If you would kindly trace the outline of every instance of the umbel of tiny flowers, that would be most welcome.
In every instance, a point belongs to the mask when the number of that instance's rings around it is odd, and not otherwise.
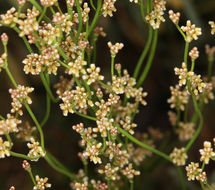
[[[181,27],[182,31],[186,33],[186,38],[185,40],[190,43],[193,39],[196,40],[198,39],[198,36],[202,34],[201,29],[201,28],[196,27],[193,23],[192,25],[190,20],[189,19],[186,23],[186,26],[183,26]]]
[[[175,165],[180,166],[181,166],[185,165],[186,161],[186,160],[188,157],[185,151],[185,148],[177,149],[179,148],[174,148],[173,152],[170,154],[170,157]]]
[[[8,156],[9,158],[10,154],[10,148],[11,146],[9,141],[5,141],[1,138],[3,137],[0,137],[0,158],[5,158],[5,156]]]
[[[198,47],[194,47],[194,48],[190,50],[189,55],[190,56],[192,60],[196,60],[199,56],[199,52],[197,48]]]
[[[116,56],[116,55],[119,51],[120,50],[124,47],[124,44],[122,43],[117,43],[113,44],[110,42],[108,42],[108,46],[110,49],[111,54],[112,56]]]
[[[211,146],[211,142],[207,141],[205,141],[204,144],[204,148],[199,150],[199,151],[201,155],[200,161],[204,162],[205,164],[209,164],[210,158],[214,158],[215,156],[215,152],[214,152],[212,147]]]
[[[151,25],[153,29],[158,29],[160,26],[161,22],[164,22],[165,20],[163,16],[164,14],[165,9],[166,11],[166,1],[164,0],[156,0],[154,1],[154,5],[153,9],[150,14],[146,15],[145,19],[146,19],[147,23],[148,21],[150,25]]]
[[[186,166],[187,176],[189,181],[194,180],[195,180],[195,179],[204,183],[206,183],[207,179],[206,172],[203,172],[201,168],[199,168],[199,163],[196,163],[192,162],[187,166]]]
[[[33,188],[33,190],[43,190],[47,188],[50,188],[51,186],[51,184],[50,183],[46,183],[48,182],[48,178],[47,177],[43,178],[41,178],[37,175],[36,174],[35,181],[36,179],[36,184]]]
[[[168,14],[169,12],[169,17],[174,24],[178,24],[180,17],[180,13],[179,12],[175,13],[174,14],[173,10],[169,10]]]

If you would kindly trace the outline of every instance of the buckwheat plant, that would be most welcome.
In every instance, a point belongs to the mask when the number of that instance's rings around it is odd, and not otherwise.
[[[193,47],[192,42],[198,39],[202,33],[201,29],[189,20],[181,25],[180,19],[181,14],[169,9],[169,18],[181,34],[185,44],[184,57],[181,61],[181,67],[173,69],[179,82],[170,88],[171,97],[167,100],[172,110],[167,113],[174,132],[178,137],[178,141],[183,141],[169,151],[156,147],[156,142],[164,138],[165,134],[154,128],[149,128],[148,133],[138,133],[138,126],[135,122],[135,117],[141,106],[147,106],[147,99],[151,97],[142,87],[151,67],[156,49],[160,25],[165,22],[166,0],[129,0],[140,9],[143,22],[147,23],[148,36],[147,41],[138,62],[134,67],[134,74],[129,73],[121,64],[117,63],[115,59],[126,45],[120,42],[108,42],[110,61],[109,80],[102,75],[101,69],[95,62],[97,40],[106,36],[105,31],[97,24],[100,17],[113,17],[117,9],[117,0],[68,0],[64,1],[52,0],[17,0],[18,9],[13,7],[4,13],[0,15],[0,25],[14,30],[25,43],[28,53],[22,61],[23,70],[25,75],[35,75],[39,77],[46,91],[47,100],[46,113],[42,121],[38,120],[31,107],[34,101],[35,90],[33,86],[26,86],[18,84],[10,69],[10,64],[8,60],[8,46],[9,36],[5,33],[1,34],[3,49],[0,58],[0,72],[5,72],[13,85],[9,90],[11,101],[10,113],[5,116],[0,116],[0,158],[15,157],[23,161],[23,169],[27,171],[32,181],[32,190],[55,189],[55,181],[44,176],[34,175],[38,171],[31,168],[31,163],[44,159],[54,170],[72,181],[67,186],[75,190],[97,190],[138,189],[135,183],[135,178],[143,173],[142,171],[144,161],[147,157],[158,156],[176,167],[178,171],[181,188],[185,190],[185,180],[183,176],[187,173],[188,180],[198,180],[203,190],[207,187],[212,190],[212,185],[208,184],[205,166],[215,159],[215,153],[210,142],[205,141],[203,149],[200,149],[200,161],[202,165],[192,162],[184,168],[189,158],[189,151],[199,135],[203,127],[203,119],[202,110],[205,104],[214,99],[213,91],[215,87],[215,77],[212,77],[212,66],[215,52],[215,48],[206,46],[206,52],[209,60],[208,69],[208,74],[206,78],[195,72],[195,65],[200,54],[197,47]],[[72,129],[80,135],[80,142],[72,142],[80,145],[79,157],[83,163],[83,168],[76,172],[71,168],[66,168],[47,148],[43,131],[50,116],[51,104],[58,104],[65,120],[76,115],[83,118],[82,122],[74,125]],[[26,143],[27,152],[17,153],[15,144]],[[35,125],[32,126],[22,118],[25,114],[30,116]],[[214,21],[209,21],[208,27],[211,27],[211,34],[215,34],[215,26]],[[51,81],[50,77],[55,78],[56,84]],[[193,111],[192,116],[188,115],[188,110]],[[93,171],[89,171],[89,165],[93,166]],[[12,186],[7,189],[15,190],[16,187]],[[143,70],[141,66],[146,62]]]

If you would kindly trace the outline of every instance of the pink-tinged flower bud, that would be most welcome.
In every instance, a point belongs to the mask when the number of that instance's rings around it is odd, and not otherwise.
[[[7,45],[8,41],[8,39],[9,39],[7,34],[5,33],[4,32],[1,36],[2,43],[5,45]]]
[[[119,64],[115,64],[115,69],[117,70],[121,70],[121,64],[117,63]]]
[[[30,163],[26,160],[24,160],[22,166],[24,169],[28,171],[32,169],[31,168]]]
[[[22,6],[26,3],[26,0],[17,0],[19,5]]]

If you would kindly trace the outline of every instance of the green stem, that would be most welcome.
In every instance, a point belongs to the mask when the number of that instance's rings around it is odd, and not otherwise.
[[[112,90],[111,86],[108,85],[104,83],[99,80],[96,81],[102,86],[107,89]]]
[[[92,22],[88,31],[88,33],[86,33],[86,38],[88,38],[88,37],[93,31],[98,20],[101,8],[102,4],[102,0],[97,0],[97,6],[95,15]]]
[[[46,5],[43,9],[43,10],[38,20],[38,23],[40,23],[44,16],[47,10],[47,9]]]
[[[64,51],[59,47],[61,46],[56,46],[56,47],[60,54],[67,63],[69,60],[67,56]]]
[[[11,73],[9,69],[8,68],[7,66],[5,69],[7,73],[7,74],[9,77],[12,83],[15,87],[16,89],[18,86]]]
[[[53,15],[57,14],[56,13],[53,8],[54,7],[49,7]]]
[[[114,65],[115,55],[111,55],[111,75],[112,79],[114,75]]]
[[[59,167],[54,163],[52,161],[46,153],[46,156],[44,158],[51,167],[58,172],[68,177],[73,180],[80,181],[78,177],[74,174],[71,173],[66,170],[63,169]]]
[[[108,190],[111,190],[111,180],[109,179],[107,179]]]
[[[194,70],[195,64],[195,60],[193,58],[192,61],[191,70],[189,71],[193,72]]]
[[[214,60],[213,55],[211,56],[209,56],[208,60],[209,64],[208,65],[208,70],[207,77],[208,83],[211,79],[212,74],[213,62]]]
[[[150,46],[152,39],[152,32],[153,34],[152,28],[153,27],[149,26],[148,36],[146,44],[141,55],[139,59],[133,75],[133,77],[137,79],[138,76],[142,65],[145,58],[150,47]]]
[[[63,13],[60,7],[58,1],[55,5],[60,13],[60,14],[64,14]]]
[[[51,90],[46,80],[43,72],[40,72],[40,77],[44,86],[46,90],[53,102],[57,102],[51,91]]]
[[[79,0],[75,0],[76,8],[77,8],[78,16],[79,24],[78,22],[79,26],[78,24],[78,29],[77,33],[75,37],[76,43],[78,41],[80,34],[82,30],[83,24],[82,16],[81,9],[79,2]]]
[[[143,72],[140,77],[140,78],[137,83],[137,87],[140,87],[144,81],[147,76],[148,73],[150,68],[151,68],[151,66],[154,56],[156,48],[158,36],[158,31],[156,30],[155,29],[154,34],[152,45],[150,54]]]
[[[187,67],[187,61],[189,48],[189,42],[186,41],[185,45],[184,58],[184,62],[186,65]]]
[[[206,182],[206,186],[210,189],[208,190],[214,190],[214,188],[207,183]]]
[[[95,10],[96,10],[96,7],[94,5],[93,0],[90,0],[91,7]]]
[[[37,184],[34,177],[31,169],[28,171],[28,172],[31,179],[34,185],[36,185]]]
[[[152,0],[147,0],[147,6],[146,4],[147,14],[151,13],[150,12],[150,1]]]
[[[68,69],[71,67],[69,66],[62,61],[60,60],[58,60],[61,65]]]
[[[40,135],[40,139],[42,148],[44,149],[44,135],[41,127],[34,114],[31,109],[27,103],[24,104],[24,105],[32,119],[36,125]]]
[[[148,150],[160,156],[166,160],[170,162],[172,162],[172,161],[169,157],[169,156],[164,153],[159,151],[159,150],[153,148],[143,143],[135,138],[127,132],[124,130],[118,125],[113,123],[114,126],[117,127],[118,131],[124,135],[130,140],[136,144],[142,147],[143,148]]]
[[[27,48],[30,53],[33,53],[33,51],[26,37],[24,36],[22,36],[22,38]],[[20,31],[15,25],[13,28],[19,35]]]
[[[4,117],[0,115],[0,119],[2,120],[6,120],[5,119]]]
[[[180,32],[186,42],[186,36],[177,23],[176,26],[179,32]]]
[[[7,132],[5,135],[7,139],[8,140],[10,145],[10,150],[12,146],[12,141],[10,136]]]
[[[40,134],[41,141],[41,145],[44,150],[44,137],[43,132],[38,121],[37,120],[28,104],[26,103],[24,103],[24,105],[31,117],[35,123]],[[18,86],[9,70],[7,66],[5,69],[10,79],[15,87],[16,89],[17,87]]]
[[[188,80],[188,88],[190,93],[191,93],[194,106],[195,112],[198,114],[200,122],[199,121],[199,125],[194,135],[191,140],[190,140],[186,146],[185,151],[186,152],[188,152],[192,145],[198,137],[200,133],[203,126],[203,117],[198,105],[195,95],[192,93],[191,88],[190,80]]]
[[[133,190],[134,189],[134,185],[133,181],[130,181],[130,190]]]
[[[32,0],[28,0],[31,4],[37,8],[40,12],[42,12],[42,8],[41,7],[37,2],[38,1]]]
[[[205,190],[205,186],[204,186],[203,182],[200,182],[200,183],[202,190]]]
[[[144,22],[146,22],[145,18],[144,9],[143,0],[140,1],[140,6],[141,16]]]
[[[47,92],[46,95],[46,113],[40,125],[42,128],[48,120],[50,115],[51,104],[50,97]]]
[[[17,153],[16,153],[12,151],[10,151],[10,155],[14,157],[21,158],[27,160],[36,160],[42,156],[30,157],[23,154]]]
[[[179,167],[177,167],[178,174],[180,181],[181,186],[181,190],[185,190],[186,189],[185,186],[183,173],[181,168]]]
[[[76,114],[82,117],[93,121],[97,121],[98,120],[94,117],[89,116],[85,114],[83,114],[74,110]]]
[[[57,167],[60,167],[65,170],[69,171],[58,159],[53,156],[50,152],[46,151],[46,153],[51,161],[57,165],[59,166]]]

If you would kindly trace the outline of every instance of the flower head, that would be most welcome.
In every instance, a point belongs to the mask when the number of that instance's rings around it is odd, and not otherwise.
[[[186,33],[186,40],[187,42],[191,42],[193,39],[196,40],[198,39],[198,36],[202,34],[201,32],[201,28],[196,27],[194,24],[192,25],[190,20],[188,20],[186,24],[186,26],[183,26],[181,27],[182,31]]]
[[[47,188],[50,188],[51,186],[51,184],[47,183],[48,179],[47,177],[43,178],[40,178],[37,174],[35,180],[36,178],[36,184],[33,188],[33,190],[43,190]]]

